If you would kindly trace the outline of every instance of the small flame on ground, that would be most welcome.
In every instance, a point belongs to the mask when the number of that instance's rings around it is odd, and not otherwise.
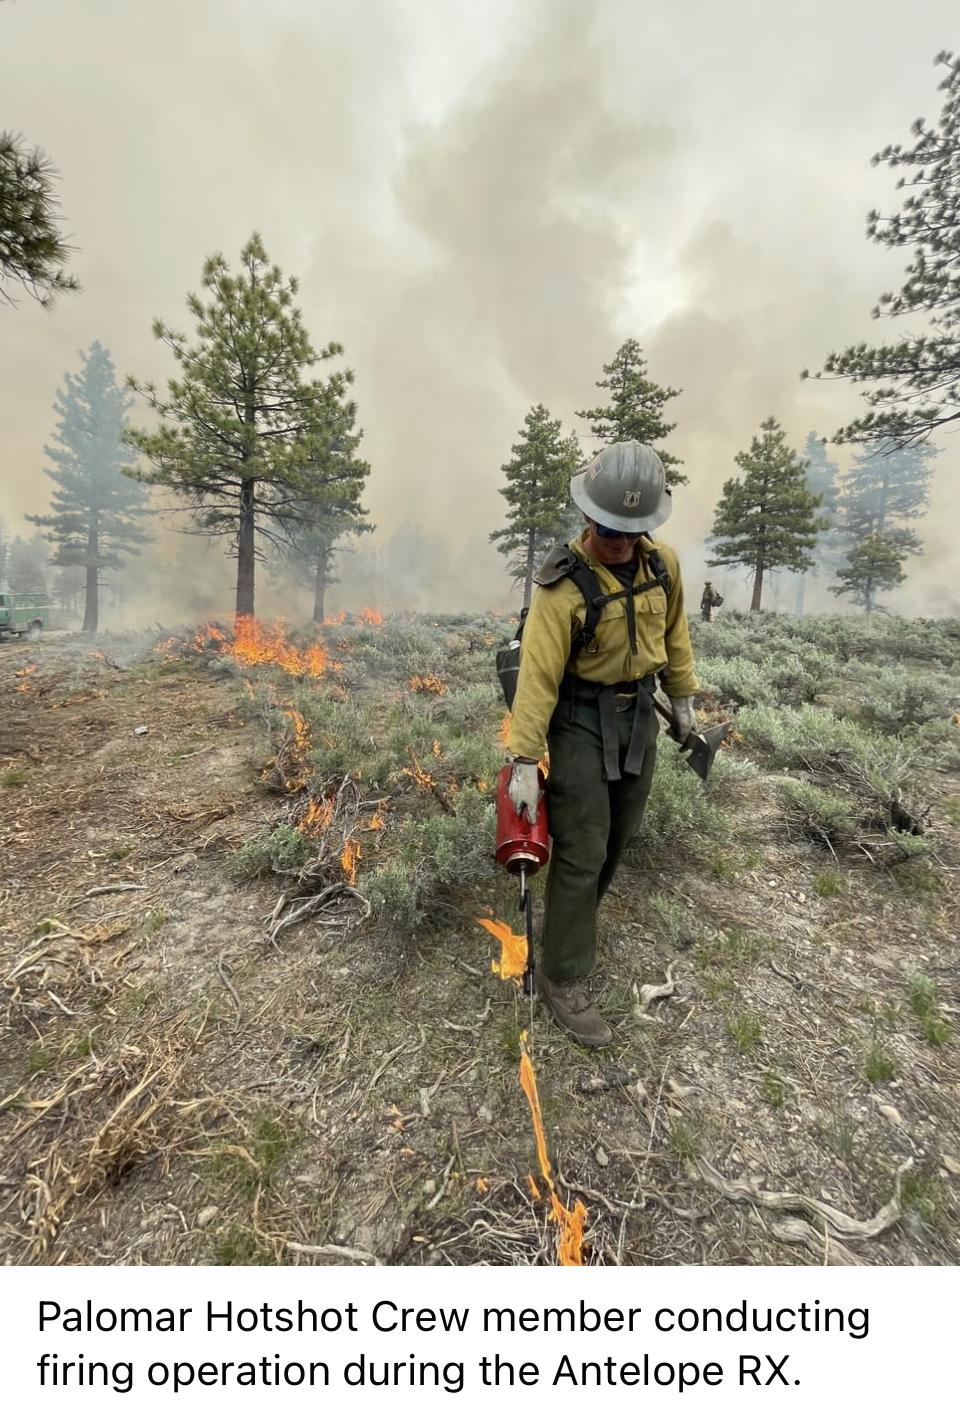
[[[383,614],[378,610],[370,608],[363,608],[359,614],[359,621],[366,624],[379,625],[383,624]]]
[[[535,1071],[528,1050],[528,1031],[521,1032],[520,1083],[527,1098],[533,1124],[541,1172],[549,1190],[551,1209],[550,1218],[558,1224],[557,1259],[562,1266],[581,1266],[583,1262],[583,1248],[587,1211],[582,1201],[577,1200],[571,1210],[563,1204],[556,1192],[538,1095]]]
[[[342,625],[347,620],[347,613],[344,609],[333,616],[328,616],[323,619],[323,625],[327,627],[333,627]]]
[[[508,711],[502,719],[499,734],[499,742],[506,747],[508,739],[509,731],[511,723],[511,713]]]
[[[411,777],[423,790],[435,790],[437,785],[436,778],[432,776],[422,768],[412,747],[407,749],[411,759],[411,766],[402,769],[401,774]]]
[[[340,861],[348,882],[351,886],[355,885],[358,865],[361,853],[361,847],[358,841],[351,838],[345,841]]]
[[[483,1194],[489,1189],[489,1182],[487,1178],[481,1176],[476,1179],[475,1187],[478,1193]]]
[[[502,979],[520,981],[526,968],[527,958],[527,940],[525,935],[514,933],[508,924],[497,920],[478,918],[478,923],[501,944],[501,958],[491,962],[491,971]]]
[[[16,692],[26,694],[32,692],[34,688],[33,676],[37,671],[37,664],[30,664],[15,672],[15,677],[22,680],[16,687]]]
[[[300,832],[309,835],[320,835],[328,828],[333,818],[334,810],[333,800],[329,798],[321,800],[311,797],[308,803],[307,811],[296,826]]]
[[[447,688],[443,681],[435,674],[431,673],[424,675],[414,675],[408,681],[409,688],[415,693],[442,696],[447,692]]]
[[[557,1244],[557,1262],[563,1266],[581,1266],[583,1261],[584,1236],[588,1212],[582,1201],[576,1200],[572,1209],[564,1205],[557,1194],[539,1100],[535,1070],[529,1052],[529,1034],[525,1028],[520,1035],[520,1054],[519,1081],[527,1099],[532,1121],[541,1173],[548,1189],[551,1207],[549,1219],[558,1225]],[[493,962],[491,969],[502,978],[518,981],[525,969],[527,956],[527,937],[514,934],[507,924],[486,918],[477,918],[478,923],[501,944],[502,956],[500,962]],[[528,1176],[527,1184],[534,1199],[543,1198],[534,1176]]]
[[[369,822],[368,828],[374,831],[382,829],[385,823],[385,819],[382,807],[378,807],[372,816]]]

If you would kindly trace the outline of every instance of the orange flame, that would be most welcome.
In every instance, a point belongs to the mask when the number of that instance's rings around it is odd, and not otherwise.
[[[33,675],[37,672],[37,664],[30,664],[15,672],[15,677],[23,680],[17,685],[16,690],[19,693],[28,694],[34,691]]]
[[[430,694],[442,697],[447,691],[447,687],[437,675],[430,673],[425,675],[414,675],[408,681],[408,685],[413,692],[421,694]]]
[[[360,611],[358,618],[361,623],[376,625],[383,625],[383,616],[379,610],[369,608],[365,608]]]
[[[583,1262],[584,1234],[587,1218],[586,1206],[578,1199],[571,1209],[564,1205],[557,1194],[538,1094],[535,1070],[529,1052],[529,1037],[527,1029],[520,1034],[520,1053],[519,1081],[528,1102],[536,1143],[539,1166],[549,1192],[551,1209],[548,1219],[558,1225],[557,1242],[557,1262],[563,1266],[581,1266]],[[514,934],[505,923],[478,917],[477,922],[501,943],[502,961],[492,963],[492,970],[504,979],[518,980],[525,968],[527,955],[527,938]],[[534,1199],[541,1199],[541,1194],[534,1176],[528,1176],[527,1183]]]
[[[359,860],[361,853],[361,847],[358,841],[351,839],[347,839],[342,852],[340,862],[347,881],[351,886],[355,885]]]
[[[326,798],[321,801],[311,796],[306,812],[297,825],[298,830],[302,833],[310,835],[320,835],[328,828],[333,818],[334,808],[332,799]]]
[[[487,1178],[481,1176],[476,1179],[475,1186],[478,1193],[483,1194],[489,1189],[489,1182]]]
[[[336,616],[328,616],[323,619],[323,625],[328,627],[341,625],[347,620],[347,612],[341,609]]]
[[[246,666],[276,665],[295,677],[318,677],[335,668],[321,644],[315,643],[301,650],[287,639],[283,621],[267,624],[251,616],[238,616],[235,621],[233,639],[216,624],[201,625],[191,640],[185,642],[173,636],[155,645],[155,651],[167,660],[192,654],[225,653]]]
[[[286,639],[282,620],[268,626],[252,616],[240,616],[236,619],[234,639],[227,651],[241,663],[251,665],[275,664],[296,677],[320,677],[327,671],[329,661],[326,652],[318,642],[300,650]]]
[[[478,923],[493,937],[500,942],[501,956],[499,961],[495,960],[491,962],[491,971],[502,979],[519,981],[525,971],[527,960],[527,936],[514,933],[507,923],[484,918],[477,918]]]
[[[368,828],[374,831],[384,828],[385,820],[382,807],[378,807],[371,817]]]
[[[525,1029],[520,1036],[521,1050],[519,1079],[529,1105],[541,1171],[549,1190],[551,1206],[550,1219],[558,1224],[557,1257],[559,1264],[566,1266],[582,1266],[584,1237],[587,1214],[586,1208],[580,1199],[576,1201],[572,1210],[563,1205],[556,1192],[538,1095],[535,1071],[528,1052],[528,1033]]]
[[[407,750],[411,758],[411,766],[402,769],[401,774],[411,777],[423,790],[436,790],[437,783],[436,778],[424,771],[411,747]]]
[[[509,731],[511,723],[511,713],[508,711],[503,717],[501,722],[499,734],[499,740],[502,745],[506,746],[508,741]]]

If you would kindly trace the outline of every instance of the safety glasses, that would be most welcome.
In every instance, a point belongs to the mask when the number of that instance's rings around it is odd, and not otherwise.
[[[644,534],[641,532],[631,533],[609,528],[595,521],[593,524],[599,537],[606,539],[623,538],[632,541],[638,540]]]

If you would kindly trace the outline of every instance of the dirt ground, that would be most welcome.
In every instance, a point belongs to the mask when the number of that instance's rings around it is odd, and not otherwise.
[[[0,1251],[10,1263],[553,1262],[556,1236],[527,1179],[538,1168],[530,1120],[517,1080],[518,1032],[531,1021],[520,994],[495,978],[472,891],[427,938],[395,930],[387,918],[319,914],[266,942],[267,922],[285,885],[277,875],[241,881],[229,856],[291,809],[291,800],[262,782],[275,747],[234,675],[64,635],[0,648]],[[624,871],[604,912],[599,1000],[618,1029],[614,1048],[597,1055],[570,1045],[538,1010],[531,1025],[542,1107],[562,1195],[586,1204],[588,1263],[954,1263],[960,1260],[960,1093],[956,823],[946,818],[947,780],[931,821],[942,842],[934,874],[908,891],[859,868],[833,891],[820,853],[779,824],[769,776],[739,782],[733,838],[694,867],[650,873],[639,855]],[[909,981],[918,970],[932,983],[942,1038],[932,1040]],[[690,925],[652,923],[644,900],[653,887],[672,896]],[[511,922],[510,889],[491,867],[488,910]],[[642,1008],[644,983],[663,984],[670,974],[675,992]]]

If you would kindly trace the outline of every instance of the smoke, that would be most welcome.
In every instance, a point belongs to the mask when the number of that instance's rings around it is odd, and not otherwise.
[[[189,331],[184,302],[206,254],[220,248],[231,260],[254,227],[284,270],[302,275],[300,302],[315,342],[344,342],[373,471],[366,500],[379,532],[344,558],[329,608],[354,607],[378,579],[430,606],[503,605],[511,595],[502,560],[486,539],[503,520],[499,473],[530,405],[542,401],[593,446],[575,411],[598,401],[594,383],[626,335],[641,339],[653,378],[683,391],[669,407],[690,481],[663,536],[679,548],[692,594],[704,573],[705,540],[719,488],[764,417],[777,415],[799,450],[809,429],[828,435],[860,406],[851,387],[799,379],[834,347],[897,330],[868,320],[879,291],[899,285],[902,266],[863,238],[865,210],[897,204],[890,172],[869,166],[872,153],[939,108],[932,57],[945,41],[947,7],[939,0],[917,0],[906,33],[891,0],[876,6],[870,26],[826,0],[811,0],[790,33],[778,8],[745,1],[664,7],[609,0],[587,7],[566,0],[494,0],[481,7],[438,0],[274,1],[267,16],[260,0],[51,1],[0,9],[0,72],[9,120],[46,148],[63,172],[62,201],[84,291],[48,316],[29,304],[1,312],[0,375],[7,407],[0,436],[0,511],[13,528],[49,502],[41,449],[53,430],[53,393],[83,347],[99,336],[122,371],[164,380],[174,369],[148,330],[155,315]],[[224,612],[232,600],[230,562],[163,527],[150,560],[134,565],[123,595],[161,616]],[[888,598],[892,608],[926,613],[956,609],[957,547],[946,526],[960,471],[955,439],[938,458],[932,514],[920,525],[927,554],[908,563],[909,584]],[[260,606],[305,609],[307,598],[285,596],[262,572]]]

